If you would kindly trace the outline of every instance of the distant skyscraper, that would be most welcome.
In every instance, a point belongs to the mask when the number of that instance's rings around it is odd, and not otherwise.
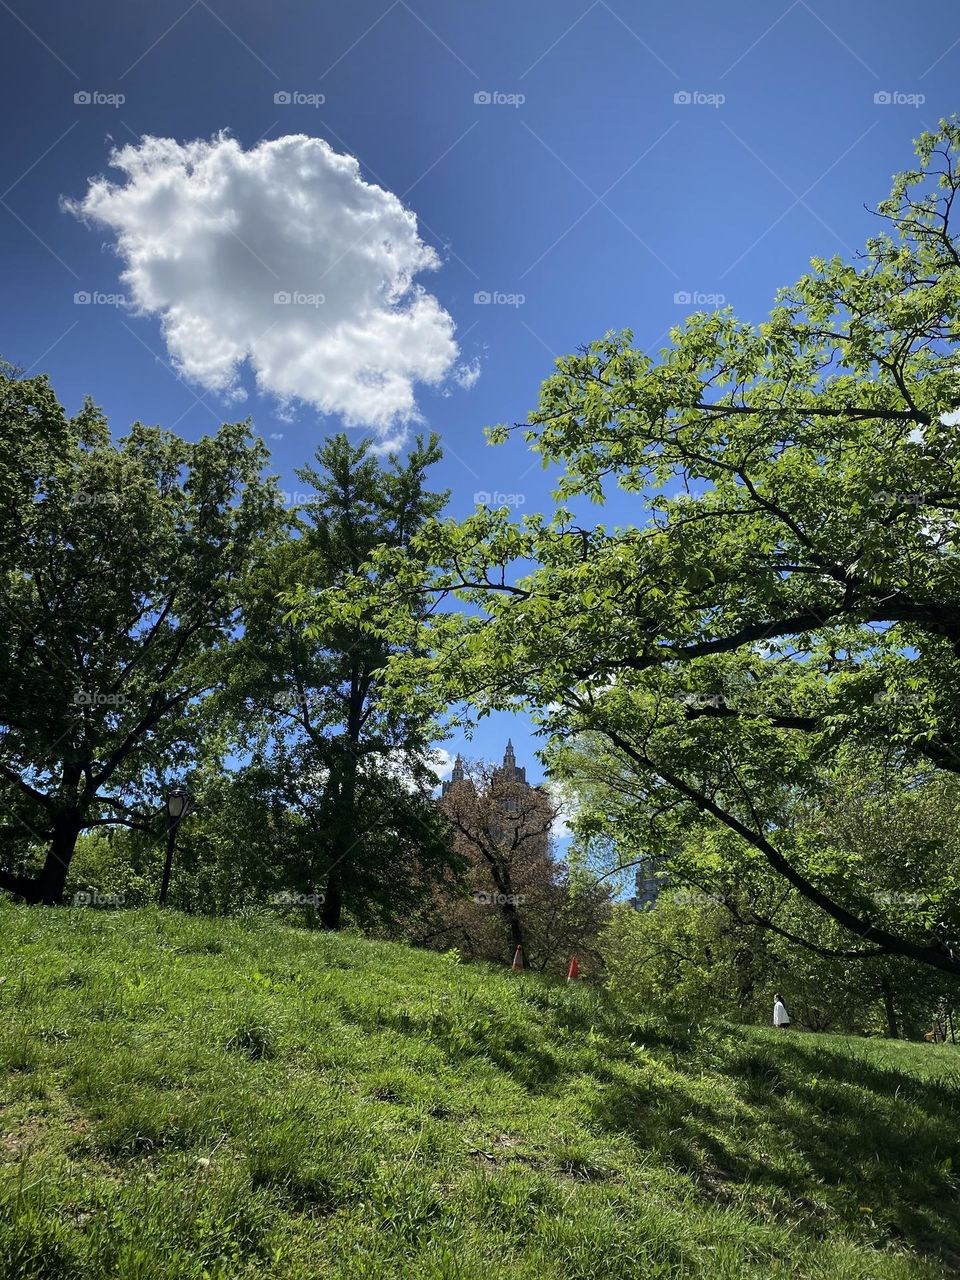
[[[635,895],[628,901],[637,910],[644,910],[652,906],[661,890],[666,887],[668,877],[666,871],[659,870],[660,858],[650,854],[638,864],[635,876]]]

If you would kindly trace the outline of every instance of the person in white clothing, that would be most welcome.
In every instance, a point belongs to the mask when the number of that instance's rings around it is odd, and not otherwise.
[[[775,994],[774,998],[773,1021],[774,1026],[780,1028],[785,1028],[790,1026],[791,1020],[779,994]]]

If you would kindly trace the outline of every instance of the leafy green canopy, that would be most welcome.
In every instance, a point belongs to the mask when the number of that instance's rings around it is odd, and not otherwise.
[[[579,836],[592,859],[606,868],[642,864],[644,877],[654,877],[659,890],[653,910],[627,911],[624,924],[605,939],[604,957],[611,974],[623,939],[639,944],[633,961],[615,981],[629,1000],[666,999],[673,1008],[739,1010],[751,1018],[769,1019],[772,992],[782,991],[789,1010],[808,1026],[862,1031],[868,1023],[884,1021],[891,1034],[924,1032],[942,995],[953,988],[954,977],[851,937],[835,920],[789,886],[758,851],[707,814],[692,822],[682,802],[670,803],[669,793],[652,796],[647,775],[597,735],[586,735],[553,752],[552,769],[576,782]],[[960,885],[960,777],[944,772],[932,778],[919,769],[907,769],[896,745],[876,748],[850,740],[829,771],[823,769],[805,792],[783,787],[778,808],[768,813],[780,847],[836,900],[854,906],[889,931],[950,939]],[[646,923],[633,925],[628,919],[639,914]]]
[[[261,476],[267,453],[242,423],[229,425],[193,444],[158,428],[134,424],[127,437],[114,444],[102,413],[90,402],[68,419],[45,378],[21,378],[5,367],[0,373],[0,802],[3,810],[0,885],[34,900],[59,900],[79,832],[94,826],[148,825],[172,770],[184,769],[196,758],[209,728],[202,717],[206,694],[226,677],[237,618],[237,583],[278,521],[274,484]],[[29,861],[46,844],[43,865],[36,871]]]
[[[741,849],[747,847],[866,946],[958,971],[939,931],[904,920],[888,926],[870,895],[836,886],[809,849],[796,846],[781,821],[785,795],[816,792],[852,743],[888,743],[926,770],[960,770],[960,431],[960,264],[954,204],[960,184],[960,123],[952,119],[918,141],[916,168],[899,176],[878,212],[880,227],[856,262],[814,260],[810,273],[780,294],[767,322],[748,325],[726,311],[695,315],[671,332],[671,345],[654,359],[633,347],[631,333],[613,334],[558,362],[525,429],[532,450],[563,471],[552,520],[535,514],[514,525],[504,509],[429,527],[420,560],[445,566],[428,581],[397,556],[390,562],[400,591],[419,585],[468,602],[474,613],[438,619],[429,677],[483,708],[521,703],[536,709],[553,743],[593,732],[646,779],[648,807],[674,826],[707,817]],[[578,500],[601,502],[613,484],[636,499],[636,520],[622,529],[581,525],[567,507]],[[424,680],[423,666],[397,665],[398,686]],[[942,905],[947,929],[960,929],[960,902]]]
[[[394,602],[390,631],[404,633],[401,642],[370,626],[371,602],[379,599],[380,581],[368,565],[378,549],[408,557],[417,531],[443,511],[448,494],[428,489],[428,472],[441,456],[438,438],[419,438],[405,459],[376,457],[368,440],[354,447],[342,433],[326,441],[316,453],[316,463],[297,472],[310,491],[293,515],[291,534],[250,578],[245,594],[245,632],[231,686],[234,722],[252,758],[248,778],[256,781],[265,807],[274,799],[287,811],[293,873],[304,889],[318,888],[326,895],[322,915],[326,926],[338,927],[344,906],[362,920],[393,918],[423,897],[426,884],[453,860],[446,825],[431,798],[437,779],[430,765],[438,706],[414,692],[400,703],[381,700],[382,673],[392,654],[423,655],[426,637],[424,603],[418,593]],[[304,628],[289,617],[291,599],[308,610],[310,623]],[[349,584],[357,587],[349,608],[337,608]]]

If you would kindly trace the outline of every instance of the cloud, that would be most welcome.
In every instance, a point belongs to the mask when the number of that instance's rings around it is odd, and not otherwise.
[[[453,374],[453,380],[462,388],[469,391],[479,379],[481,371],[479,358],[475,356],[473,360],[459,364]]]
[[[427,764],[440,778],[447,778],[452,772],[456,756],[443,747],[436,747],[427,757]]]
[[[556,840],[565,840],[573,837],[573,831],[571,825],[571,815],[562,809],[556,814],[551,827],[551,833]]]
[[[377,765],[382,774],[395,778],[410,793],[420,793],[420,784],[410,756],[399,748],[380,755]],[[440,778],[448,777],[453,768],[454,758],[444,747],[436,747],[416,758],[416,764],[427,767]]]
[[[243,396],[237,380],[245,360],[254,368],[258,387],[287,406],[300,402],[342,417],[347,425],[368,427],[386,435],[417,419],[416,384],[440,385],[454,369],[459,355],[452,318],[415,277],[441,265],[436,252],[419,238],[415,215],[393,194],[362,179],[356,158],[336,152],[323,140],[294,134],[244,150],[235,139],[223,136],[181,144],[172,139],[148,137],[112,152],[110,162],[123,180],[92,179],[82,200],[63,202],[69,212],[112,233],[126,292],[139,312],[159,316],[168,351],[181,373],[202,386],[227,396]]]

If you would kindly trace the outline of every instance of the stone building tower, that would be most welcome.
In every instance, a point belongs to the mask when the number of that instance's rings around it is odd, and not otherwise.
[[[527,783],[525,767],[517,766],[512,740],[508,740],[502,765],[494,769],[491,778],[491,786],[517,784],[535,790]],[[446,796],[452,788],[460,784],[475,785],[465,776],[462,756],[457,754],[450,779],[442,783],[442,796]]]
[[[508,740],[502,766],[494,773],[494,779],[507,783],[515,783],[529,786],[526,781],[526,768],[517,766],[512,740]]]
[[[450,779],[442,783],[441,794],[441,798],[446,797],[451,790],[458,784],[465,784],[472,787],[474,785],[466,779],[464,773],[463,761],[459,752],[456,757]]]
[[[512,741],[508,740],[502,764],[492,770],[483,808],[486,815],[486,834],[497,844],[516,844],[517,829],[522,827],[525,857],[547,857],[553,812],[547,793],[527,781],[525,768],[517,764]],[[473,780],[466,776],[462,758],[457,754],[450,780],[443,782],[440,801],[443,808],[453,802],[459,788],[467,788],[471,797],[477,799],[477,789]]]

